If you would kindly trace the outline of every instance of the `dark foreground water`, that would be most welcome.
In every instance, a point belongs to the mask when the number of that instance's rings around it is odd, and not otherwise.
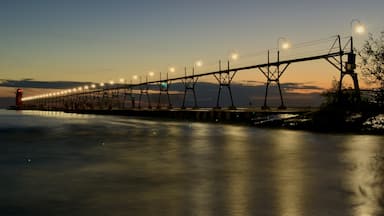
[[[128,117],[84,115],[29,111],[0,111],[0,215],[250,215],[305,216],[343,215],[362,216],[384,215],[384,136],[320,134],[299,131],[258,129],[253,127],[141,119]]]

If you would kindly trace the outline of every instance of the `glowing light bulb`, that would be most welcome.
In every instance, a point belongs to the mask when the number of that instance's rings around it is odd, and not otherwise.
[[[239,58],[239,54],[237,53],[232,53],[231,56],[232,61],[233,60],[237,60]]]
[[[355,27],[355,32],[358,34],[363,34],[365,31],[365,27],[362,25],[360,24]]]

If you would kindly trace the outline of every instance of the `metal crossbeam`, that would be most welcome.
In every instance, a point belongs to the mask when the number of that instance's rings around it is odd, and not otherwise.
[[[108,89],[120,89],[130,87],[136,87],[146,85],[156,84],[160,82],[180,81],[207,76],[224,73],[231,72],[261,68],[269,66],[275,66],[279,65],[296,63],[300,62],[317,60],[322,59],[326,59],[340,56],[340,52],[335,52],[326,54],[307,57],[299,58],[273,62],[254,65],[246,66],[244,67],[232,68],[228,70],[224,71],[219,71],[221,70],[204,73],[189,75],[181,77],[166,79],[159,80],[140,83],[134,84],[127,84],[114,87]],[[342,51],[341,55],[346,55],[349,53]],[[106,89],[100,89],[98,90],[93,90],[96,91],[103,91]],[[80,94],[85,94],[88,92],[83,92],[81,93],[77,93]]]

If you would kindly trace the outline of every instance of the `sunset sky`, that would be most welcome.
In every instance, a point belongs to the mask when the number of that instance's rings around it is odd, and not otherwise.
[[[184,67],[192,67],[195,61],[200,59],[205,63],[197,72],[209,72],[219,60],[227,61],[229,53],[236,51],[241,56],[236,64],[245,64],[252,61],[252,54],[263,53],[262,60],[255,58],[254,63],[262,63],[266,58],[266,50],[276,51],[278,37],[284,37],[293,44],[327,38],[336,35],[351,36],[351,21],[356,18],[365,24],[367,31],[377,35],[380,31],[384,30],[383,0],[352,0],[332,1],[328,0],[314,1],[295,0],[285,1],[270,0],[262,2],[253,0],[211,0],[94,0],[1,0],[0,8],[0,80],[14,80],[31,79],[41,81],[67,81],[102,82],[124,78],[131,81],[133,75],[145,76],[149,71],[165,73],[171,65],[176,71],[173,77],[182,76]],[[338,76],[337,71],[324,60],[314,62],[298,64],[289,68],[282,81],[311,83],[322,86],[329,86],[333,78]],[[265,81],[257,70],[240,74],[237,81]],[[354,35],[357,49],[368,36],[367,35]],[[324,48],[330,45],[324,44]],[[250,56],[247,60],[244,56]]]

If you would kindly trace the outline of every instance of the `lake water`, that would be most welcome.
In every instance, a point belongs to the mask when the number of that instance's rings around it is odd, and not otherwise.
[[[297,131],[255,128],[255,127],[175,121],[153,120],[127,117],[68,114],[57,112],[23,111],[12,111],[0,110],[0,215],[225,215],[308,216],[341,215],[363,216],[384,215],[384,136],[325,134]]]

